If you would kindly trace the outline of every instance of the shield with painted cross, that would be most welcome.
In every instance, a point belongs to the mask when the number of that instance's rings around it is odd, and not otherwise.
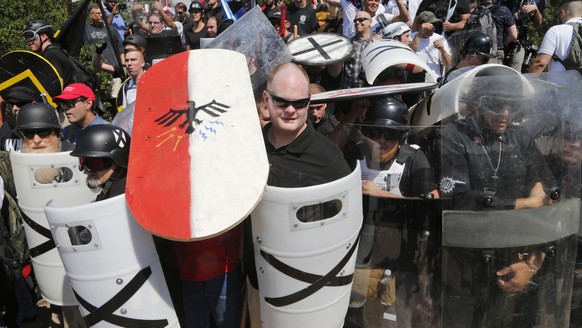
[[[208,238],[230,229],[247,217],[260,199],[267,181],[268,163],[245,56],[234,51],[218,49],[205,49],[181,53],[154,65],[139,80],[135,109],[132,140],[126,191],[126,199],[137,221],[148,231],[165,238],[177,240],[195,240]]]

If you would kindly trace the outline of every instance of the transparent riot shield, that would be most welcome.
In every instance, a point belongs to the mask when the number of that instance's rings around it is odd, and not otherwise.
[[[44,209],[51,227],[51,231],[85,320],[90,327],[180,327],[171,299],[151,233],[143,229],[133,217],[125,201],[125,194],[113,198],[90,204],[73,207],[61,207],[57,201],[50,201]]]
[[[325,184],[300,188],[281,188],[267,186],[263,198],[251,215],[254,249],[259,288],[261,321],[264,327],[341,327],[349,303],[360,230],[362,223],[362,200],[360,194],[360,172],[357,168],[350,175],[338,180]]]
[[[54,199],[66,206],[86,204],[95,200],[98,192],[90,189],[86,184],[86,175],[80,172],[78,168],[78,159],[69,155],[69,152],[34,154],[27,153],[11,152],[10,155],[19,205],[25,217],[24,228],[30,250],[35,275],[43,297],[52,304],[61,305],[77,305],[62,263],[52,238],[43,208],[49,200]]]
[[[575,267],[577,234],[579,228],[580,200],[581,122],[579,112],[581,79],[577,72],[564,72],[568,85],[544,75],[522,75],[510,69],[497,68],[474,74],[469,71],[446,84],[436,91],[430,106],[415,108],[415,115],[425,117],[455,109],[434,123],[439,126],[435,149],[438,153],[437,175],[443,207],[442,234],[441,327],[565,327],[569,325]],[[421,135],[426,126],[414,128]]]
[[[369,98],[352,101],[345,118],[356,117],[353,123],[343,123],[333,134],[335,140],[342,149],[350,165],[361,166],[364,216],[349,307],[343,327],[436,327],[439,322],[440,283],[440,266],[441,204],[438,198],[437,185],[429,159],[425,144],[420,144],[410,132],[407,108],[397,95],[390,98]]]

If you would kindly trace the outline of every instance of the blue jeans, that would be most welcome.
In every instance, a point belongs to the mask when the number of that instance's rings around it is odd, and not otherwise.
[[[209,328],[212,321],[217,328],[239,328],[242,308],[242,291],[243,287],[241,274],[237,271],[233,271],[213,278],[205,281],[182,281],[182,285],[185,315],[185,326],[189,328]]]

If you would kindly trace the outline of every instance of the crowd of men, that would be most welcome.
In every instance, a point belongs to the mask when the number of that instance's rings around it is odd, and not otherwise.
[[[321,3],[296,0],[285,6],[275,0],[264,0],[261,10],[285,42],[324,31],[350,38],[354,51],[340,62],[316,70],[287,62],[276,67],[255,97],[270,167],[268,186],[296,188],[322,184],[345,177],[358,165],[362,172],[362,193],[368,197],[431,200],[442,198],[450,200],[451,209],[477,211],[539,208],[560,201],[559,187],[579,194],[581,186],[559,185],[564,172],[556,167],[579,167],[582,160],[582,138],[572,130],[561,134],[568,150],[555,156],[560,165],[549,167],[530,132],[514,124],[523,106],[514,94],[491,95],[491,90],[515,90],[515,82],[504,87],[469,85],[459,119],[440,130],[434,147],[428,147],[411,136],[409,108],[417,102],[402,96],[380,97],[316,104],[310,104],[311,96],[322,92],[370,85],[362,63],[365,49],[375,42],[396,41],[425,60],[430,73],[411,66],[389,68],[373,84],[395,84],[424,80],[429,73],[437,77],[441,87],[469,70],[485,63],[498,63],[513,68],[517,81],[522,71],[525,48],[530,46],[526,31],[529,24],[540,26],[546,2],[539,0],[498,2],[457,0],[455,6],[444,0],[363,0],[361,4],[345,0],[325,0]],[[74,70],[66,52],[54,40],[54,26],[44,19],[28,22],[23,33],[30,50],[44,57],[58,72],[65,88],[53,98],[58,108],[50,107],[36,90],[16,85],[0,91],[3,123],[0,132],[2,152],[49,153],[67,151],[79,158],[79,166],[87,175],[87,185],[100,189],[96,202],[125,193],[132,128],[113,125],[98,115],[104,110],[93,86],[75,80]],[[89,5],[84,41],[94,49],[92,67],[110,74],[111,79],[125,77],[118,87],[116,112],[132,107],[139,93],[139,79],[153,64],[174,53],[203,48],[204,41],[237,26],[220,0],[194,0],[188,5],[180,2],[167,6],[156,0],[149,6],[131,3],[126,9],[116,0],[104,0],[102,9],[97,3]],[[249,219],[244,224],[215,237],[198,242],[158,242],[158,252],[172,258],[164,262],[180,281],[167,281],[182,325],[186,327],[239,327],[248,320],[251,327],[261,327],[257,280]],[[547,249],[535,248],[520,252],[520,261],[498,267],[490,279],[499,289],[476,288],[483,282],[469,262],[460,276],[462,283],[443,287],[455,300],[440,308],[446,327],[495,326],[536,324],[521,318],[508,319],[502,314],[534,303],[506,296],[510,293],[524,293],[539,272],[544,273]],[[582,23],[582,1],[574,0],[559,5],[559,24],[549,29],[528,72],[563,71],[574,33],[571,24]],[[20,276],[9,293],[0,293],[0,326],[22,327],[36,316],[37,306],[47,303],[34,288],[33,275]],[[488,8],[495,22],[496,36],[471,30],[458,50],[446,41],[464,32],[476,8]],[[52,306],[51,326],[86,327],[77,307]],[[31,267],[23,233],[16,234],[23,224],[3,218],[13,240],[18,237],[20,265]],[[398,304],[399,326],[408,327],[415,322],[413,306]],[[414,283],[397,281],[399,300],[414,289]],[[250,7],[234,0],[228,9],[240,18]],[[13,172],[1,172],[7,197],[17,200],[17,194],[7,186]],[[64,171],[48,171],[48,181],[62,181]],[[346,326],[366,327],[365,319],[346,320]],[[377,260],[371,254],[358,254],[358,264]],[[575,292],[573,309],[582,310],[582,296]],[[393,267],[399,278],[413,275],[405,268]],[[357,312],[363,305],[351,307],[347,317],[358,317]],[[472,254],[450,252],[453,261]],[[512,256],[497,250],[496,257]],[[131,20],[124,19],[123,10],[131,14]],[[371,226],[376,225],[370,217],[364,219]],[[494,70],[484,75],[499,75]],[[573,321],[582,318],[573,313]],[[10,162],[4,154],[0,160]]]

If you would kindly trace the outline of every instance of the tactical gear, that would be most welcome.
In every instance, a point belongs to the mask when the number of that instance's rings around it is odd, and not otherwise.
[[[376,101],[367,112],[364,120],[364,124],[386,127],[392,129],[402,131],[407,131],[409,126],[408,117],[408,109],[406,105],[400,101],[392,97],[384,97],[386,98],[381,98]]]
[[[32,103],[23,106],[18,113],[16,123],[16,129],[20,131],[24,130],[39,129],[45,129],[47,128],[61,130],[61,127],[57,112],[53,107],[48,104],[42,103]]]
[[[85,128],[78,136],[75,150],[70,155],[80,157],[99,157],[110,158],[116,165],[127,168],[128,163],[131,138],[127,132],[119,127],[112,125],[93,125]]]

